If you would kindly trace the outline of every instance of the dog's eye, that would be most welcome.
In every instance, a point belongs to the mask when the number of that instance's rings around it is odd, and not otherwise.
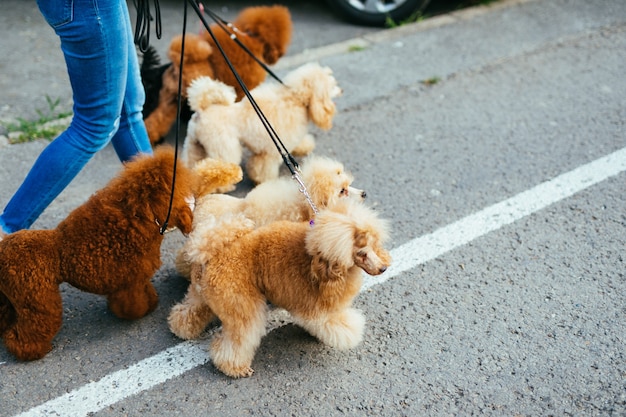
[[[358,257],[363,259],[367,259],[367,252],[360,250],[362,251],[358,251],[357,254]]]
[[[344,188],[342,188],[340,192],[340,195],[348,195],[348,189]]]

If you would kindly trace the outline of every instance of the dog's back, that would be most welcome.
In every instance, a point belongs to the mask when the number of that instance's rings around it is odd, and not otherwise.
[[[327,280],[323,275],[315,274],[316,262],[315,257],[309,254],[305,246],[305,238],[312,226],[307,222],[278,221],[248,232],[231,240],[228,245],[212,252],[212,256],[207,256],[203,278],[209,286],[220,291],[234,285],[238,293],[259,294],[276,306],[284,308],[293,313],[305,315],[312,309],[323,309],[336,308],[347,305],[357,294],[361,285],[361,270],[355,267],[336,280]],[[216,245],[215,241],[211,240],[210,245]]]
[[[57,230],[21,230],[11,234],[0,241],[0,290],[5,290],[8,286],[18,283],[23,287],[33,283],[33,285],[41,285],[34,278],[38,276],[40,271],[51,271],[57,274],[60,269],[59,254],[60,247]],[[52,284],[57,285],[61,282],[54,282]]]
[[[298,184],[290,178],[280,177],[280,178],[259,184],[248,193],[243,202],[243,213],[249,218],[255,221],[257,226],[262,226],[278,220],[300,221],[309,220],[312,214],[312,209],[310,209],[304,195],[299,191]]]

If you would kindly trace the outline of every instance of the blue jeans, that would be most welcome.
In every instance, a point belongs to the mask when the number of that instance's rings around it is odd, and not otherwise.
[[[0,216],[0,226],[7,233],[30,227],[49,204],[56,198],[84,167],[94,154],[111,142],[118,156],[123,163],[139,153],[152,153],[151,147],[142,117],[142,109],[145,99],[126,0],[37,0],[39,8],[45,19],[59,37],[73,93],[73,119],[67,130],[49,144],[40,155],[29,173]]]

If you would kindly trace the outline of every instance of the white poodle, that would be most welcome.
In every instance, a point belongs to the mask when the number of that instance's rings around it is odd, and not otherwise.
[[[207,222],[219,227],[221,217],[235,213],[241,213],[259,227],[277,220],[306,221],[313,219],[315,213],[300,189],[298,183],[292,178],[283,176],[257,185],[243,198],[225,194],[210,194],[198,196],[194,212],[193,228],[200,227]],[[354,178],[341,162],[327,157],[310,155],[301,164],[301,176],[313,203],[320,210],[334,205],[339,201],[347,198],[361,203],[366,197],[366,192],[351,186]],[[194,170],[202,177],[213,177],[216,170],[224,171],[226,163],[208,158],[195,165]],[[190,266],[186,256],[187,242],[177,255],[176,266],[179,273],[188,279]],[[237,165],[231,164],[238,169]],[[240,177],[234,178],[239,181]]]
[[[243,153],[242,143],[252,154],[246,165],[248,175],[256,184],[278,177],[282,158],[266,129],[247,98],[237,103],[234,88],[207,77],[199,77],[193,81],[187,91],[189,104],[194,113],[188,124],[187,134],[183,148],[183,158],[191,168],[199,161],[207,157],[237,164],[241,164]],[[251,95],[288,151],[296,156],[306,156],[315,148],[315,139],[307,130],[310,121],[323,130],[331,129],[336,109],[333,99],[342,93],[330,68],[314,63],[308,63],[290,72],[284,79],[284,85],[273,82],[265,82],[251,91]]]

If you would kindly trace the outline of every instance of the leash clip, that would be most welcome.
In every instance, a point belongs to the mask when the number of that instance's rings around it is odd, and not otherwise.
[[[311,207],[315,215],[319,214],[318,213],[318,210],[313,201],[303,181],[298,172],[299,171],[294,171],[292,178],[297,181],[300,187],[299,186],[299,191],[304,195],[307,201]]]

